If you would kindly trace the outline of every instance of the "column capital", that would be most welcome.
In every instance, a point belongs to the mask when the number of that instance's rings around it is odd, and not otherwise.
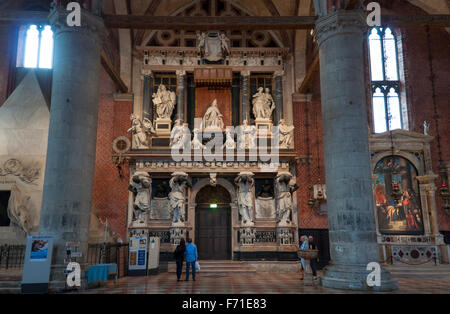
[[[241,76],[246,77],[250,76],[251,72],[248,70],[244,70],[240,72]]]
[[[176,75],[179,76],[185,76],[186,74],[186,70],[176,70]]]
[[[90,12],[84,9],[81,10],[81,26],[69,26],[67,23],[67,18],[69,13],[71,13],[64,8],[59,6],[52,10],[49,16],[49,21],[56,38],[59,34],[63,33],[70,32],[93,35],[97,37],[96,40],[101,46],[105,40],[107,36],[107,31],[102,18],[93,14]]]
[[[143,80],[145,76],[153,77],[153,73],[152,70],[146,69],[142,69],[141,72],[141,80]]]
[[[367,18],[363,10],[338,10],[318,19],[316,23],[315,37],[319,44],[320,45],[326,41],[329,38],[335,35],[345,33],[359,33],[363,34],[368,28],[367,22]]]
[[[275,77],[283,77],[285,75],[285,71],[283,70],[277,70],[279,71],[275,71],[273,75]]]

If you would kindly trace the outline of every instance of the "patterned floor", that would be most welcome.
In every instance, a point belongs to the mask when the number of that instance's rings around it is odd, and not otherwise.
[[[226,275],[200,274],[195,282],[191,281],[187,282],[183,281],[177,282],[175,274],[169,273],[164,273],[147,277],[125,277],[118,280],[116,284],[111,281],[99,288],[80,292],[78,293],[109,294],[307,294],[330,293],[334,294],[349,293],[348,291],[329,289],[320,286],[310,287],[303,286],[299,274],[281,273],[232,274]],[[434,268],[430,266],[412,272],[408,269],[392,269],[393,277],[399,282],[399,290],[393,293],[404,293],[437,294],[450,293],[450,266],[441,266]]]

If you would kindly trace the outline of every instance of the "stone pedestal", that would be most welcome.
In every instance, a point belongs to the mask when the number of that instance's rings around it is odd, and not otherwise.
[[[368,263],[379,262],[376,233],[368,142],[368,128],[366,110],[366,89],[364,73],[364,53],[363,44],[366,39],[365,32],[367,26],[364,11],[356,10],[349,11],[339,10],[319,19],[316,24],[316,34],[320,50],[320,70],[322,98],[323,132],[328,203],[328,215],[331,263],[325,270],[322,284],[326,287],[344,289],[386,291],[397,289],[397,284],[386,270],[381,269],[381,285],[372,287],[367,286],[367,277],[371,270],[366,270]]]
[[[259,137],[263,136],[269,138],[271,137],[271,129],[273,125],[272,121],[269,119],[256,119],[255,122],[256,127],[258,136]]]
[[[100,54],[105,30],[102,19],[82,9],[81,27],[68,27],[66,21],[68,12],[63,7],[59,7],[51,13],[49,18],[54,32],[54,56],[51,111],[45,176],[39,233],[43,235],[53,235],[55,239],[50,284],[50,289],[58,291],[65,287],[66,277],[63,272],[65,268],[64,259],[66,255],[65,242],[80,242],[79,250],[82,254],[80,261],[82,272],[87,270],[87,252],[96,148],[99,92]],[[87,283],[84,279],[82,286]]]
[[[155,124],[155,129],[157,136],[169,136],[170,138],[172,123],[171,119],[156,119]]]

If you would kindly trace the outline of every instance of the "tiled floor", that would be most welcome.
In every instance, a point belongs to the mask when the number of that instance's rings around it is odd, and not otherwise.
[[[118,280],[116,284],[111,281],[99,288],[80,292],[81,293],[108,294],[221,294],[297,294],[320,293],[348,293],[348,291],[329,289],[318,286],[305,288],[299,278],[301,274],[283,273],[230,274],[226,275],[200,274],[195,282],[177,282],[175,274],[171,273],[163,273],[146,277],[125,277]],[[399,290],[393,293],[450,293],[450,266],[428,266],[412,272],[397,267],[392,269],[393,277],[399,282]]]

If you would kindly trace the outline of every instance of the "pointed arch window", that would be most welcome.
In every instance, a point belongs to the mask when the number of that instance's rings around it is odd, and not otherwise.
[[[50,25],[33,25],[23,26],[19,34],[18,57],[17,63],[18,67],[33,68],[51,69],[53,64],[53,47],[54,49],[53,32]]]
[[[399,60],[398,55],[397,40],[391,28],[375,27],[370,30],[368,38],[369,43],[370,65],[370,73],[371,77],[374,133],[381,133],[392,130],[405,128],[405,124],[403,120],[400,84]]]

